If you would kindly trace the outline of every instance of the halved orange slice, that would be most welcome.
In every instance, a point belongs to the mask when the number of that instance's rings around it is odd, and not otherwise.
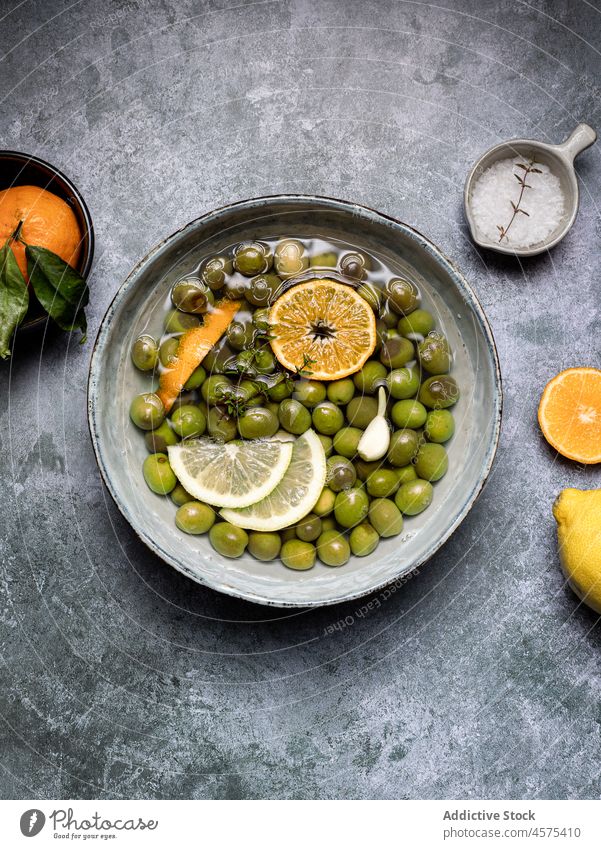
[[[587,367],[578,367],[562,371],[546,385],[541,398],[538,411],[538,418],[541,429],[547,441],[563,456],[584,464],[595,464],[601,462],[601,370]]]
[[[301,370],[313,379],[326,381],[339,379],[358,371],[373,352],[376,344],[376,323],[373,309],[352,287],[327,279],[316,279],[294,286],[279,297],[270,310],[269,322],[273,336],[271,346],[279,362],[290,371]]]

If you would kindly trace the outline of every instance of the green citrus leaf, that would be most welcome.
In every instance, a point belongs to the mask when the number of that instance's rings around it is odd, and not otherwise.
[[[74,269],[54,253],[43,247],[26,245],[26,252],[28,271],[31,285],[38,300],[49,315],[62,329],[70,332],[80,328],[85,341],[87,325],[84,309],[88,302],[89,292],[86,282]]]
[[[11,355],[10,345],[14,332],[23,319],[27,311],[29,302],[29,295],[26,283],[17,263],[12,250],[7,242],[0,250],[0,355],[4,360]]]

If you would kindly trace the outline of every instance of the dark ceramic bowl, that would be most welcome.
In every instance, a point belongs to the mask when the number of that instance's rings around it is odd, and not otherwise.
[[[117,293],[102,322],[91,361],[88,392],[88,413],[93,446],[104,481],[123,515],[146,544],[163,559],[195,581],[228,594],[264,604],[304,607],[330,604],[362,596],[395,581],[405,582],[406,576],[435,553],[468,514],[489,473],[498,443],[502,397],[500,373],[493,337],[482,308],[466,280],[438,248],[411,227],[362,206],[328,198],[301,196],[276,196],[243,201],[204,215],[160,243],[138,264]],[[230,560],[213,551],[206,537],[185,536],[175,526],[172,500],[155,495],[143,482],[141,467],[147,453],[143,439],[128,417],[131,397],[149,390],[151,377],[133,368],[129,355],[133,341],[142,332],[160,333],[165,298],[173,282],[194,267],[202,257],[235,242],[271,237],[275,234],[346,241],[384,258],[392,270],[413,280],[422,291],[424,304],[444,327],[455,355],[453,371],[463,391],[454,411],[458,430],[449,444],[449,473],[437,483],[434,506],[420,515],[407,519],[403,534],[383,540],[374,553],[364,558],[353,557],[344,568],[330,568],[319,563],[309,571],[286,570],[279,561],[260,563],[248,554],[238,560]]]
[[[82,246],[80,262],[77,270],[85,279],[89,274],[92,266],[94,250],[94,234],[91,216],[83,198],[73,183],[61,172],[50,164],[36,157],[16,151],[0,151],[0,190],[21,185],[31,185],[38,186],[53,193],[66,201],[73,210],[77,219],[82,236]],[[45,322],[47,316],[33,298],[30,309],[19,330],[32,328]]]

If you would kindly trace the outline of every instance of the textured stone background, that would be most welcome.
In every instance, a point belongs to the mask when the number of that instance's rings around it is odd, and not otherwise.
[[[599,486],[599,471],[557,460],[538,436],[535,408],[543,385],[558,369],[577,364],[599,365],[599,247],[600,145],[584,154],[578,163],[583,205],[574,231],[552,254],[524,263],[477,254],[467,237],[460,204],[464,177],[475,157],[498,140],[523,135],[559,142],[580,119],[601,129],[601,12],[584,0],[446,0],[442,5],[402,0],[188,0],[25,0],[0,2],[0,146],[40,154],[67,172],[86,195],[95,221],[98,248],[91,283],[90,338],[129,268],[158,240],[189,220],[230,200],[279,191],[328,194],[363,202],[408,221],[430,236],[468,275],[488,312],[499,347],[506,389],[504,427],[495,474],[469,518],[422,574],[365,618],[356,617],[357,604],[309,612],[280,612],[240,603],[194,585],[153,557],[125,524],[101,486],[87,432],[85,401],[91,342],[81,348],[62,335],[20,336],[12,364],[0,366],[1,580],[1,793],[3,797],[599,797],[600,632],[594,618],[564,586],[557,562],[552,500],[563,486]],[[327,626],[349,615],[355,624],[327,637]]]

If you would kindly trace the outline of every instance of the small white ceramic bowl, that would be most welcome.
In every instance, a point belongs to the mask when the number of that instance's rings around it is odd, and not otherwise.
[[[473,241],[481,247],[493,250],[501,253],[526,257],[539,254],[551,248],[563,239],[574,223],[579,205],[579,189],[574,164],[575,157],[593,144],[597,138],[596,130],[584,123],[580,123],[564,142],[558,145],[552,145],[529,139],[515,139],[498,144],[484,153],[472,168],[467,177],[464,189],[464,203],[465,213]],[[565,208],[563,217],[560,223],[547,239],[525,248],[519,248],[493,241],[480,232],[474,220],[471,207],[473,190],[476,182],[481,175],[496,162],[510,157],[521,156],[528,157],[534,155],[537,161],[547,165],[558,178],[565,198]]]

